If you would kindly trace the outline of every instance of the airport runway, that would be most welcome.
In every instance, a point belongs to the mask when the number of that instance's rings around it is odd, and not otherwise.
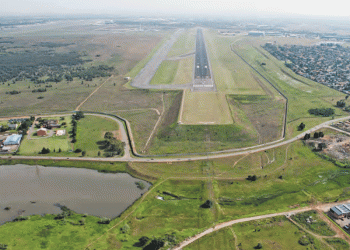
[[[194,77],[192,89],[194,91],[214,91],[216,90],[214,82],[212,78],[211,70],[206,47],[202,29],[198,29],[197,31],[196,42],[196,49],[195,62]]]

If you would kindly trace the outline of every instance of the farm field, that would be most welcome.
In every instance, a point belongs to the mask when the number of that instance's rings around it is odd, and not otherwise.
[[[226,249],[228,239],[231,239],[231,248],[236,249],[235,245],[240,249],[257,249],[258,244],[260,243],[263,249],[291,249],[295,250],[300,249],[331,249],[329,246],[315,237],[300,229],[289,221],[284,217],[275,217],[268,219],[242,223],[234,225],[226,229],[223,229],[206,236],[183,249],[189,250],[210,249]],[[226,233],[225,239],[221,236]],[[211,245],[214,241],[216,245]],[[303,246],[300,242],[304,244]]]

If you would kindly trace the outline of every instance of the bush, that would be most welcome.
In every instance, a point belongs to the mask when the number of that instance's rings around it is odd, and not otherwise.
[[[248,175],[248,177],[246,179],[250,181],[256,181],[257,180],[257,176],[256,175],[250,176],[252,175]]]
[[[82,150],[78,148],[79,149],[75,149],[75,151],[73,152],[78,153],[82,152]]]
[[[139,181],[137,182],[135,182],[135,183],[137,187],[138,188],[142,190],[145,188],[145,184],[143,182]]]
[[[125,234],[130,230],[130,226],[127,224],[126,224],[120,228],[121,233]]]
[[[111,219],[107,218],[103,217],[105,218],[101,218],[99,222],[97,223],[102,224],[109,224],[111,221]]]
[[[46,154],[50,153],[50,149],[48,148],[43,147],[41,151],[40,150],[39,154]]]
[[[211,200],[207,200],[207,201],[199,207],[204,208],[211,208],[213,206],[213,202]]]
[[[6,250],[8,246],[9,245],[4,244],[0,244],[0,250]]]

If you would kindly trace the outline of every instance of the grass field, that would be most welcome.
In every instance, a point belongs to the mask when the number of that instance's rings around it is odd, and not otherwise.
[[[104,136],[105,132],[117,132],[119,128],[118,124],[114,121],[110,119],[99,117],[86,115],[85,118],[79,120],[77,130],[77,141],[74,146],[75,149],[80,149],[86,152],[86,157],[97,157],[99,151],[104,151],[100,149],[100,144],[104,140]]]
[[[276,217],[269,219],[243,223],[238,224],[226,229],[215,232],[193,243],[184,249],[188,250],[217,249],[236,249],[235,244],[240,249],[259,249],[255,247],[260,243],[262,245],[262,249],[289,249],[293,250],[306,249],[330,249],[327,245],[321,242],[313,236],[312,236],[301,230],[283,217]],[[302,239],[309,244],[301,245],[299,242]],[[233,234],[236,235],[237,240],[235,242]]]
[[[198,124],[232,124],[233,122],[231,114],[230,109],[226,100],[224,93],[210,92],[199,92],[185,91],[184,94],[184,108],[182,114],[180,114],[181,119],[179,120],[183,124],[193,125]]]

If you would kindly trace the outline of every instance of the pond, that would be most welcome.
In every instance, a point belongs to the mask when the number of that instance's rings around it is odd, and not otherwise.
[[[0,224],[14,219],[19,215],[48,214],[57,214],[61,212],[59,205],[63,205],[78,213],[110,218],[120,215],[125,209],[131,205],[144,193],[148,190],[150,184],[144,181],[134,178],[128,174],[124,173],[110,174],[112,173],[100,173],[94,170],[75,168],[49,167],[21,165],[13,165],[11,166],[0,166]],[[141,191],[134,182],[143,182],[145,188]],[[8,210],[4,208],[11,208]]]

